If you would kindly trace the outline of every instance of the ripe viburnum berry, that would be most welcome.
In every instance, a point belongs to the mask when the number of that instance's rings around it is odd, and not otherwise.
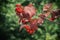
[[[25,25],[24,27],[26,30],[30,30],[30,26],[29,25]]]
[[[27,33],[32,34],[36,31],[32,29]]]
[[[23,8],[21,4],[16,4],[16,6],[15,10],[17,15],[21,15],[19,14],[23,12]]]
[[[33,30],[31,30],[30,26],[26,25],[25,27],[26,31],[30,34],[33,34]]]
[[[25,25],[24,27],[29,34],[33,34],[35,31],[35,29],[30,27],[29,25]]]
[[[30,28],[30,29],[25,30],[30,34],[32,34],[36,31],[35,30]]]
[[[51,18],[48,20],[53,21],[55,20],[55,18]]]
[[[23,24],[25,24],[29,22],[29,20],[23,18],[22,21]]]

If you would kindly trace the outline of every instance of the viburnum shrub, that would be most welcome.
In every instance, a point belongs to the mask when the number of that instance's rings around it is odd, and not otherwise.
[[[26,5],[28,6],[23,6],[20,4],[16,4],[16,9],[15,7],[16,14],[19,18],[19,24],[21,22],[22,23],[20,27],[20,31],[19,29],[20,32],[22,28],[25,28],[28,33],[31,34],[36,33],[34,32],[38,29],[38,25],[42,25],[43,24],[45,19],[50,20],[48,21],[53,21],[60,16],[59,11],[60,13],[60,10],[51,10],[52,8],[52,3],[45,4],[43,7],[43,12],[38,15],[38,18],[31,18],[36,15],[36,9],[33,4],[29,3],[31,4]],[[48,18],[48,17],[51,13],[51,18]]]

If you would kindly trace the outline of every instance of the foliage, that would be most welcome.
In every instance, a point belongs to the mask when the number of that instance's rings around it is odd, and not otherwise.
[[[28,0],[0,0],[0,40],[60,40],[60,30],[59,32],[60,28],[60,24],[57,24],[60,22],[60,18],[57,18],[55,21],[55,22],[51,22],[47,20],[44,21],[43,26],[39,26],[38,30],[32,35],[29,35],[25,30],[24,28],[20,33],[19,30],[20,25],[21,26],[18,22],[19,19],[18,18],[16,15],[15,10],[15,5],[18,4],[23,3],[21,4],[26,5],[24,2]],[[45,3],[52,2],[53,4],[53,9],[56,10],[54,9],[59,9],[60,7],[60,0],[40,0],[42,1],[38,0],[29,0],[27,1],[33,2],[35,6],[37,9],[37,14],[36,15],[37,15],[42,12],[43,6]],[[56,21],[58,23],[55,23]],[[35,17],[37,16],[34,16],[34,18]],[[28,3],[27,2],[27,4],[28,4]]]

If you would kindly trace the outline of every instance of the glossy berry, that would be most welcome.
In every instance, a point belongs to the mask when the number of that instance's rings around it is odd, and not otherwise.
[[[31,30],[30,29],[29,34],[33,34],[33,31]]]
[[[48,20],[53,21],[55,20],[55,18],[51,18]]]
[[[18,4],[16,4],[16,8],[15,9],[16,13],[18,16],[23,12],[23,8],[22,5]]]
[[[22,13],[23,11],[24,10],[20,7],[16,7],[16,9],[15,9],[17,13]]]
[[[32,34],[36,31],[32,29],[26,31],[30,34]]]
[[[29,25],[25,25],[25,27],[23,27],[27,30],[30,30],[30,26]]]
[[[26,19],[22,19],[22,23],[25,24],[30,21]]]

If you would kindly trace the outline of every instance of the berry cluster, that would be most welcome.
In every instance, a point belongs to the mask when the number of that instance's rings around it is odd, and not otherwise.
[[[22,28],[25,28],[26,30],[29,34],[33,34],[38,28],[38,24],[41,25],[43,24],[45,18],[47,18],[50,14],[51,13],[52,14],[51,18],[47,19],[50,21],[54,21],[56,18],[56,17],[60,15],[60,13],[59,15],[60,10],[54,11],[51,12],[52,3],[45,4],[43,8],[43,13],[38,15],[38,18],[32,18],[35,14],[36,16],[36,8],[32,5],[34,4],[29,3],[31,4],[26,5],[28,6],[23,6],[20,4],[16,4],[16,8],[15,9],[16,13],[19,18],[19,23],[23,23],[22,24],[20,27],[20,32]]]

